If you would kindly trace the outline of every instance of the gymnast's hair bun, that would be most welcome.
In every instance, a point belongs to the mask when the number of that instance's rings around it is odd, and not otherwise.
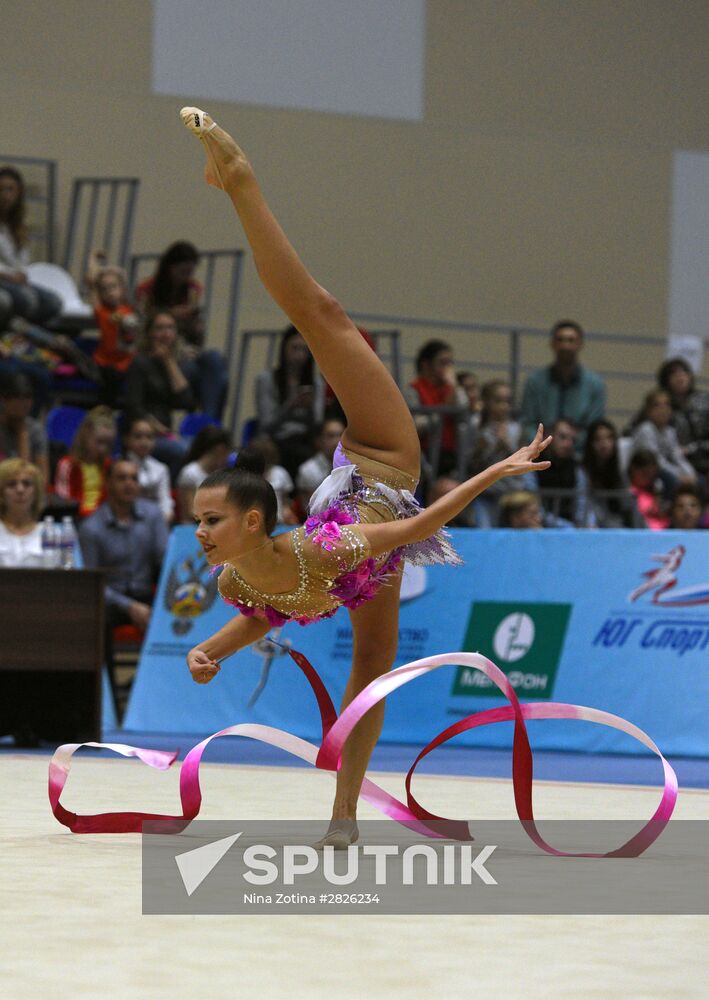
[[[263,476],[266,468],[265,456],[255,449],[246,447],[239,451],[234,466],[234,470],[249,472],[258,475]]]

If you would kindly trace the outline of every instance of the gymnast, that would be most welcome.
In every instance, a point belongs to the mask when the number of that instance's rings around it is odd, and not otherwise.
[[[462,484],[424,510],[412,498],[420,472],[420,444],[412,416],[393,378],[335,299],[308,273],[267,205],[248,160],[232,138],[205,113],[193,107],[181,111],[182,122],[202,141],[207,155],[206,180],[229,195],[251,247],[258,274],[267,291],[305,339],[325,380],[331,385],[346,415],[346,428],[334,458],[332,473],[312,496],[306,525],[274,537],[276,499],[273,489],[253,465],[211,473],[198,489],[194,504],[197,537],[211,566],[222,567],[218,582],[220,595],[242,613],[190,651],[186,660],[196,683],[209,683],[220,670],[219,661],[265,636],[271,627],[293,620],[304,625],[334,614],[341,605],[348,607],[353,631],[352,665],[343,700],[343,708],[374,679],[392,668],[397,650],[400,584],[404,560],[420,563],[460,563],[442,528],[485,489],[502,478],[545,469],[551,464],[538,458],[550,442],[540,425],[531,443]],[[357,840],[356,809],[362,781],[384,720],[381,701],[357,724],[343,750],[330,826],[323,843],[341,848]]]

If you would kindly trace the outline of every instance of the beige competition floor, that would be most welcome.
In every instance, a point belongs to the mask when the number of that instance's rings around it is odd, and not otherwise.
[[[46,792],[47,758],[20,754],[0,760],[2,880],[1,982],[3,998],[222,998],[425,998],[620,998],[706,998],[709,919],[694,917],[444,916],[296,916],[168,917],[142,916],[140,835],[75,836],[56,823],[49,810]],[[332,786],[330,776],[309,770],[208,764],[203,767],[204,819],[258,818],[309,818],[325,814]],[[65,792],[64,804],[77,813],[121,809],[177,811],[178,771],[159,773],[127,759],[83,759],[76,761]],[[539,782],[534,804],[539,816],[547,818],[649,817],[658,801],[658,789]],[[514,814],[509,781],[450,777],[419,777],[416,789],[427,807],[461,815],[461,802],[479,818],[511,818]],[[683,791],[676,815],[684,819],[709,817],[709,791]],[[376,780],[400,795],[401,775],[379,775]],[[362,818],[377,818],[373,810],[363,808]]]

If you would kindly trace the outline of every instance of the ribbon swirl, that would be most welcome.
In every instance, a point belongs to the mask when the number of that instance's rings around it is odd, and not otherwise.
[[[150,766],[164,771],[176,760],[177,752],[147,750],[126,745],[97,743],[67,744],[58,747],[49,764],[49,798],[54,817],[74,833],[118,833],[141,832],[143,820],[171,820],[171,831],[178,832],[199,814],[202,799],[198,772],[204,750],[212,740],[225,735],[241,735],[282,749],[324,770],[335,772],[340,768],[342,748],[355,726],[367,711],[394,691],[421,676],[446,665],[465,665],[482,671],[499,689],[511,704],[474,713],[444,729],[420,751],[405,777],[406,802],[400,801],[365,776],[360,796],[390,818],[424,836],[474,840],[467,822],[438,816],[425,809],[412,794],[412,778],[421,759],[460,733],[476,727],[506,721],[513,721],[512,778],[516,811],[527,835],[542,851],[557,856],[582,857],[637,857],[657,839],[673,814],[678,794],[676,773],[651,738],[639,728],[620,717],[594,708],[561,703],[520,703],[506,675],[493,663],[479,653],[446,653],[411,662],[373,680],[339,715],[318,673],[301,653],[288,649],[288,653],[306,677],[316,699],[321,716],[322,740],[319,747],[283,730],[259,724],[243,723],[220,730],[189,750],[180,770],[181,815],[170,815],[130,812],[78,815],[65,809],[59,801],[70,771],[72,755],[82,746],[105,748],[125,756],[134,756]],[[526,719],[576,719],[608,726],[634,737],[659,757],[665,774],[662,798],[653,815],[634,836],[614,850],[603,854],[562,852],[547,843],[537,829],[533,811],[533,759],[525,723]]]

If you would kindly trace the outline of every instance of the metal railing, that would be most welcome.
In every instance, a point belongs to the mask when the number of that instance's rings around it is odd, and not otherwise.
[[[100,177],[86,177],[73,179],[68,217],[63,266],[74,278],[80,288],[86,273],[90,253],[94,249],[102,248],[108,261],[123,268],[127,267],[132,239],[137,199],[140,183],[140,178]]]
[[[55,262],[57,175],[57,162],[50,159],[12,155],[1,155],[0,165],[15,166],[23,176],[26,192],[25,199],[30,212],[29,227],[29,237],[32,248],[32,259],[42,261]],[[31,216],[36,205],[39,209],[40,221],[36,224]],[[36,172],[42,176],[37,182],[30,176]]]

